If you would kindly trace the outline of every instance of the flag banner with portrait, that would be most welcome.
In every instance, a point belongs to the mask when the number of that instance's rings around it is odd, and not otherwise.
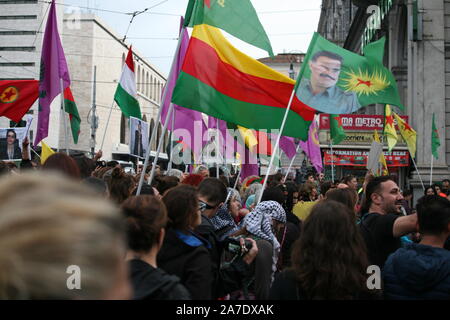
[[[134,117],[130,117],[130,144],[129,142],[130,150],[130,154],[140,158],[144,158],[146,153],[146,149],[148,145],[149,137],[149,127],[148,123]]]
[[[0,160],[7,161],[20,161],[22,158],[22,143],[24,139],[28,136],[29,132],[28,127],[16,127],[14,128],[0,128]],[[31,156],[29,153],[28,155],[30,158]]]
[[[297,98],[306,105],[321,112],[332,114],[350,114],[367,105],[377,103],[388,104],[396,106],[403,110],[404,108],[400,101],[396,80],[391,72],[383,66],[379,58],[383,56],[384,46],[370,46],[365,57],[344,49],[327,40],[315,33],[310,45],[297,81],[295,89]]]

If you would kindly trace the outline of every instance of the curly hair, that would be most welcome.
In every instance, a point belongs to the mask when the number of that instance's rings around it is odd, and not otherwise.
[[[307,299],[351,299],[358,298],[360,294],[369,292],[366,285],[367,276],[366,271],[368,264],[368,260],[364,241],[347,207],[335,201],[321,201],[315,205],[310,214],[303,225],[301,238],[295,243],[292,253],[292,265],[300,287],[305,292]]]
[[[126,173],[124,171],[122,168],[117,167],[112,170],[111,174],[110,189],[110,195],[111,199],[115,201],[116,203],[121,204],[130,196],[134,188],[135,188],[136,182],[133,176]]]

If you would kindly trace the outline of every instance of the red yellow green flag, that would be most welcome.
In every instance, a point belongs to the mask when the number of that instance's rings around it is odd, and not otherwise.
[[[401,135],[405,141],[412,158],[415,158],[416,150],[416,145],[417,135],[415,130],[399,116],[397,114],[393,113],[394,116],[397,122],[398,127]]]
[[[199,25],[194,28],[187,53],[172,97],[172,102],[177,105],[196,110],[217,118],[248,128],[257,130],[268,129],[279,129],[281,124],[292,92],[295,85],[295,81],[237,50],[228,42],[217,28],[205,25]],[[307,140],[309,126],[314,117],[315,110],[307,106],[294,97],[284,130],[281,134]]]
[[[396,144],[398,140],[397,134],[396,131],[394,124],[394,117],[393,117],[391,109],[389,105],[385,105],[385,117],[384,130],[384,134],[386,137],[388,145],[388,149],[390,153],[392,149],[393,149]]]

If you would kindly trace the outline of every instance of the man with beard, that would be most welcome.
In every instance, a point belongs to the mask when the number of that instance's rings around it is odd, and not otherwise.
[[[388,256],[401,247],[401,243],[400,238],[405,235],[417,231],[417,214],[405,216],[400,216],[401,201],[403,197],[398,186],[390,176],[380,176],[372,179],[367,185],[365,195],[365,199],[361,209],[361,216],[360,229],[365,241],[369,260],[371,264],[376,265],[382,268]]]
[[[309,64],[311,72],[310,79],[303,77],[297,90],[296,94],[302,102],[319,111],[331,114],[346,114],[353,113],[361,107],[355,92],[347,92],[336,86],[341,70],[343,59],[340,55],[329,51],[319,51],[313,55]]]

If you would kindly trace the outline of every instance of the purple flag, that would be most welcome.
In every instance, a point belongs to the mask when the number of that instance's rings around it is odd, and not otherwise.
[[[249,176],[255,175],[258,176],[259,174],[259,168],[257,160],[257,155],[248,150],[248,148],[245,148],[245,152],[244,155],[241,155],[241,162],[242,160],[240,179],[242,181]]]
[[[56,96],[63,93],[64,89],[70,86],[70,78],[67,64],[58,31],[56,13],[55,0],[52,0],[45,31],[42,48],[40,72],[39,93],[39,108],[37,130],[35,141],[35,145],[48,136],[50,105]]]
[[[318,127],[316,117],[310,126],[308,136],[308,140],[305,142],[300,140],[300,145],[303,150],[311,161],[317,172],[323,172],[323,166],[320,146],[318,138]]]
[[[168,129],[171,131],[177,130],[177,133],[183,136],[183,141],[192,151],[194,155],[194,157],[199,158],[205,143],[203,140],[203,135],[207,128],[203,120],[201,113],[193,110],[174,105],[173,123],[172,120],[172,116],[169,120]],[[167,92],[165,101],[162,101],[161,123],[164,125],[166,120],[167,114],[170,106],[173,90],[180,72],[189,43],[189,36],[187,30],[183,26],[184,20],[182,16],[180,24],[180,36],[181,42],[177,53],[177,58],[172,66],[170,79],[168,79],[166,87]],[[184,137],[184,134],[191,137]]]
[[[295,138],[291,137],[283,136],[280,139],[279,146],[282,151],[286,154],[289,159],[292,159],[296,154],[296,149]],[[276,141],[276,140],[278,136],[277,134],[272,134],[272,141]]]

